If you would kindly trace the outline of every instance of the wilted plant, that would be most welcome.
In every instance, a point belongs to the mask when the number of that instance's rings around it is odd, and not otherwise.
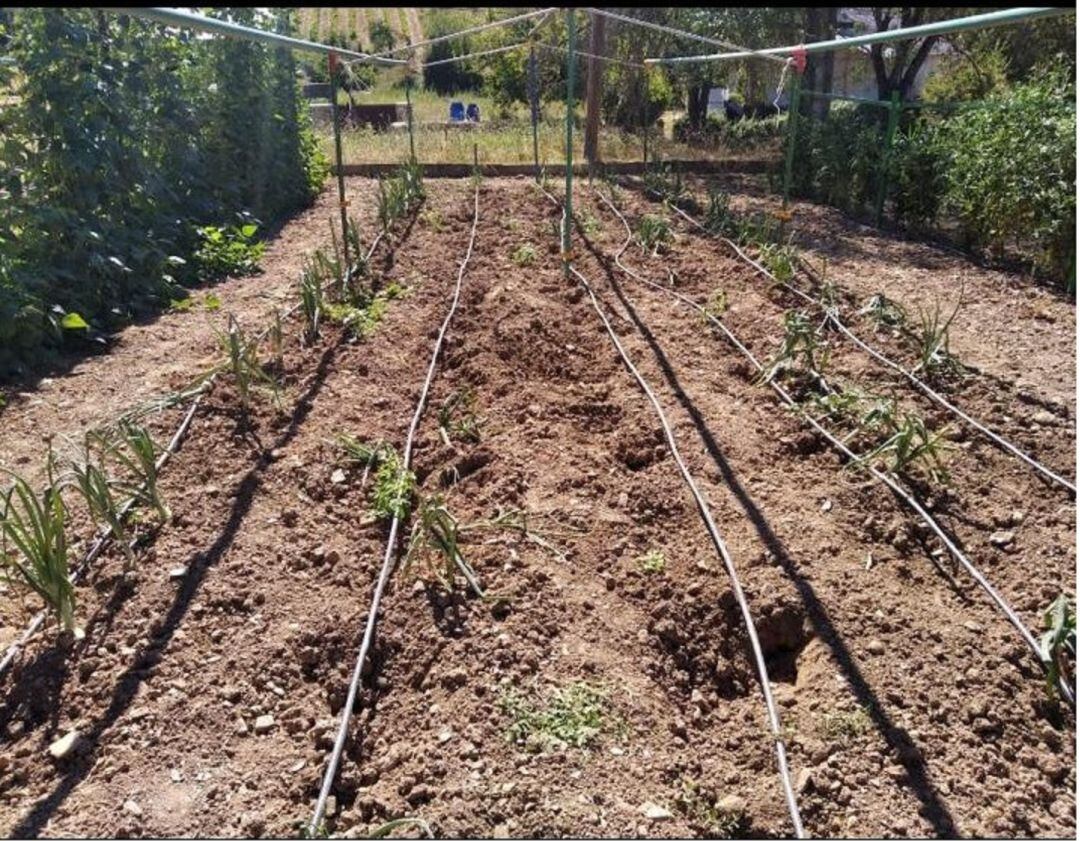
[[[364,465],[364,470],[361,481],[361,486],[365,485],[371,468],[377,469],[385,459],[395,456],[393,447],[385,442],[378,442],[371,444],[363,442],[348,434],[342,434],[337,437],[337,442],[339,446],[350,460]]]
[[[555,690],[543,706],[530,701],[516,690],[508,688],[499,699],[499,707],[512,719],[507,736],[509,741],[523,745],[526,749],[536,751],[563,746],[585,748],[606,729],[611,717],[608,707],[607,693],[603,688],[584,682],[575,682]]]
[[[470,586],[478,596],[483,597],[484,593],[474,572],[460,552],[459,522],[450,512],[440,495],[422,498],[417,509],[408,547],[402,566],[402,574],[417,560],[424,562],[428,570],[448,590],[453,590],[455,571],[460,571]]]
[[[780,347],[758,377],[758,383],[768,383],[779,373],[795,369],[801,365],[804,371],[813,376],[819,376],[826,366],[828,359],[828,345],[819,339],[817,330],[807,313],[801,309],[785,312],[784,319],[785,334]]]
[[[275,405],[280,404],[280,390],[277,382],[263,367],[258,359],[258,344],[256,340],[247,338],[235,318],[230,315],[227,332],[218,332],[219,344],[226,355],[226,369],[231,373],[237,388],[243,410],[247,412],[250,406],[250,396],[253,389],[259,385],[269,388]]]
[[[0,546],[5,577],[14,586],[22,585],[37,593],[58,618],[63,630],[74,630],[75,593],[70,578],[65,524],[67,511],[59,487],[53,480],[52,468],[53,458],[49,453],[49,483],[39,498],[23,478],[7,470],[2,470],[13,479],[13,485],[0,495]]]
[[[471,389],[465,388],[452,393],[440,407],[438,414],[438,426],[440,435],[446,446],[451,447],[451,436],[473,443],[479,442],[480,436],[480,427],[483,421],[477,418],[474,409],[475,396]]]
[[[717,288],[711,292],[709,297],[704,307],[706,314],[719,319],[728,309],[728,300],[726,292],[723,288]]]
[[[943,455],[947,447],[943,432],[931,433],[919,415],[903,413],[898,417],[891,415],[883,422],[889,425],[889,435],[886,439],[856,461],[856,465],[868,463],[874,459],[885,457],[889,470],[899,473],[906,471],[911,465],[920,464],[933,482],[948,483],[949,475],[943,461]]]
[[[1070,686],[1074,685],[1073,673],[1076,656],[1076,620],[1074,607],[1066,594],[1060,594],[1044,612],[1044,625],[1045,631],[1040,640],[1040,653],[1047,669],[1047,692],[1052,695],[1061,691],[1059,683],[1063,681]]]
[[[268,331],[268,338],[276,369],[280,372],[284,369],[283,356],[284,337],[280,311],[275,308],[273,321]]]
[[[638,221],[635,231],[636,237],[644,252],[655,256],[673,240],[673,235],[667,219],[661,216],[646,214]]]
[[[813,406],[822,412],[821,419],[849,420],[857,417],[859,407],[866,396],[857,390],[845,388],[839,391],[832,391],[825,394],[814,393],[810,399]]]
[[[860,315],[868,315],[877,327],[899,328],[907,323],[907,313],[901,304],[888,298],[885,294],[880,292],[873,295],[859,312]]]
[[[959,362],[951,353],[949,347],[949,329],[963,303],[962,299],[948,318],[943,322],[940,306],[936,304],[932,313],[919,308],[920,325],[916,337],[919,349],[919,361],[912,372],[923,370],[932,375],[958,372],[960,368]]]

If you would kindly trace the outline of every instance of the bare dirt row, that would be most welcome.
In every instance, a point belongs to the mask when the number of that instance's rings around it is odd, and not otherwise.
[[[469,530],[461,547],[489,598],[441,586],[423,561],[397,573],[385,600],[374,654],[328,814],[327,830],[355,838],[403,814],[421,817],[441,836],[790,835],[764,710],[729,581],[666,447],[656,415],[624,367],[577,281],[564,279],[552,227],[559,213],[527,179],[502,179],[482,183],[476,247],[417,442],[415,468],[421,498],[440,497],[463,526],[522,510],[539,540],[495,527]],[[118,587],[119,557],[107,557],[80,591],[87,635],[68,652],[41,640],[5,681],[0,826],[13,835],[293,835],[310,814],[352,667],[385,539],[385,526],[373,520],[362,468],[344,462],[332,439],[339,433],[401,445],[473,219],[470,185],[429,181],[426,206],[387,248],[381,271],[407,288],[370,339],[351,344],[332,327],[312,349],[289,346],[285,414],[261,407],[252,430],[241,427],[229,387],[215,388],[165,479],[175,519],[162,528],[131,586]],[[655,388],[731,551],[751,604],[779,701],[805,825],[813,836],[1072,835],[1075,795],[1072,719],[1046,703],[1041,671],[1010,628],[972,586],[950,584],[934,567],[934,548],[887,490],[842,463],[753,379],[749,365],[688,310],[608,266],[625,229],[588,190],[575,197],[597,226],[574,250],[634,361]],[[935,510],[1035,628],[1048,591],[1073,590],[1071,502],[972,437],[952,458],[953,490],[938,495]],[[702,301],[719,284],[732,302],[726,321],[763,357],[779,338],[779,315],[792,303],[768,289],[719,245],[686,231],[664,262],[676,272],[680,291]],[[531,721],[520,713],[568,692],[593,693],[595,724],[581,746],[538,746],[514,738]],[[439,434],[438,408],[467,387],[480,422],[479,440]],[[836,376],[902,393],[886,374],[837,346]],[[1006,551],[985,541],[1015,509],[1024,514]],[[76,729],[80,747],[62,761],[47,757],[48,745]],[[650,276],[665,277],[660,262],[634,250],[624,262]],[[624,213],[661,212],[625,190]],[[975,403],[1006,398],[985,384],[970,392]],[[1068,466],[1065,449],[1047,441],[1042,452]]]

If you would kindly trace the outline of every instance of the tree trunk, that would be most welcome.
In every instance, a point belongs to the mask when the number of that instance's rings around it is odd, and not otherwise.
[[[591,167],[601,159],[598,139],[600,112],[602,77],[603,69],[599,60],[591,56],[587,61],[586,96],[586,120],[584,134],[584,154]],[[591,14],[589,52],[594,56],[604,55],[605,28],[606,18],[595,14]]]
[[[802,89],[819,93],[831,93],[834,69],[834,52],[810,54],[807,58],[807,64]],[[805,10],[804,25],[807,42],[834,39],[839,9],[835,7],[828,8],[809,8]],[[820,97],[805,97],[802,102],[800,112],[819,119],[827,118],[830,100]]]
[[[695,130],[699,130],[703,128],[706,120],[710,87],[706,84],[699,84],[690,87],[688,93],[688,101],[687,114],[690,127]]]

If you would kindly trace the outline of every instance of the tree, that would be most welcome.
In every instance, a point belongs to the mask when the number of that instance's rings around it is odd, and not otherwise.
[[[928,58],[939,36],[931,36],[921,39],[907,39],[889,44],[871,44],[871,60],[877,82],[879,99],[889,99],[894,91],[899,91],[901,99],[909,99],[918,73]],[[875,7],[873,11],[876,28],[879,32],[886,31],[897,18],[901,29],[946,19],[954,15],[960,10],[953,8],[909,7]]]
[[[373,50],[378,53],[386,52],[394,48],[396,44],[396,38],[394,32],[384,20],[376,20],[372,24],[369,30],[369,35]]]
[[[834,63],[834,53],[831,52],[808,54],[803,83],[804,89],[820,93],[828,93],[832,91]],[[839,9],[835,7],[806,7],[804,23],[805,34],[804,41],[808,43],[821,40],[828,40],[835,37]],[[822,97],[807,97],[799,110],[822,120],[829,114],[829,100]]]
[[[598,141],[600,117],[600,102],[603,71],[600,60],[594,56],[604,55],[606,19],[604,16],[591,13],[590,20],[589,52],[593,56],[587,62],[586,101],[586,120],[584,136],[584,151],[586,159],[591,165],[599,159],[599,146]]]

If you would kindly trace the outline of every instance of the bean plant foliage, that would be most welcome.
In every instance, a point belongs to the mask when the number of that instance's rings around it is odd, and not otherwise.
[[[127,16],[85,9],[22,8],[14,10],[5,54],[15,60],[0,71],[0,313],[0,377],[24,370],[30,360],[92,335],[94,330],[109,330],[182,296],[177,288],[220,273],[227,250],[210,255],[207,245],[242,245],[241,262],[256,255],[246,226],[264,224],[311,202],[328,172],[300,98],[292,53],[232,39],[204,38]],[[241,23],[286,32],[292,28],[291,13],[222,7],[209,13]]]

